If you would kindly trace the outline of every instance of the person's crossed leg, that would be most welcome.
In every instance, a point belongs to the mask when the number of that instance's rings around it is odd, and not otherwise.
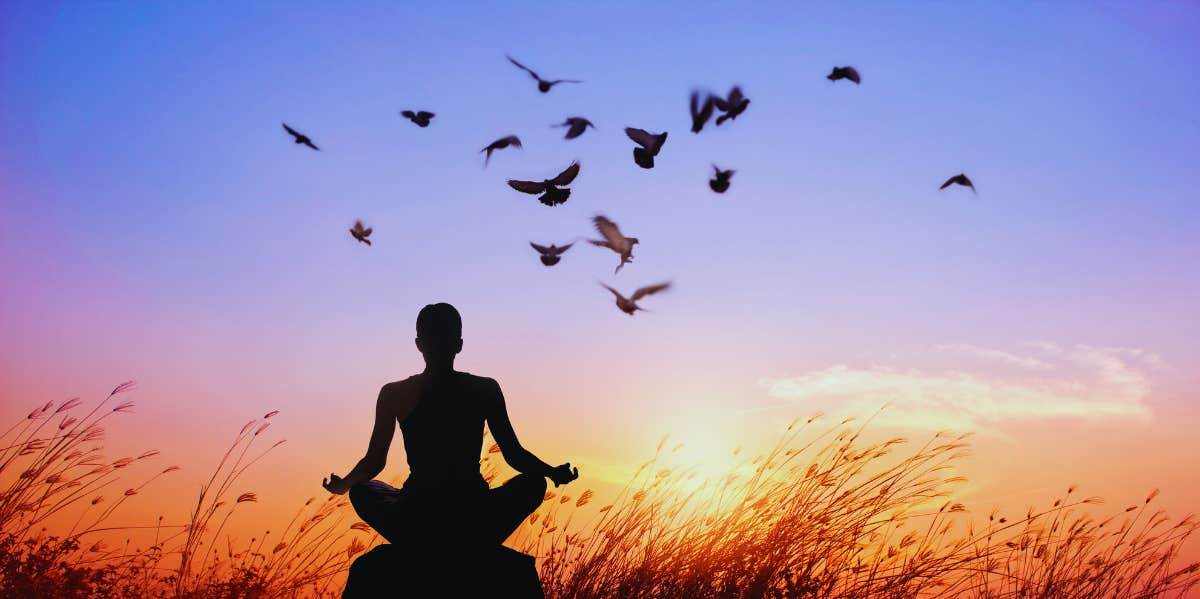
[[[389,543],[398,544],[421,539],[429,543],[450,532],[458,543],[474,539],[485,544],[501,544],[544,501],[547,485],[545,478],[534,474],[524,473],[513,477],[500,486],[489,490],[480,496],[470,493],[460,495],[451,491],[442,496],[406,491],[377,480],[370,480],[356,485],[349,490],[350,501],[359,518],[381,534]]]

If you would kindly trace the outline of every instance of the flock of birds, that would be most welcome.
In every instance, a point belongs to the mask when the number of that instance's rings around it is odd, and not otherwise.
[[[750,100],[737,85],[724,96],[694,91],[690,94],[689,111],[692,122],[691,133],[700,133],[716,112],[720,111],[714,122],[716,126],[735,120],[747,110]],[[571,195],[570,185],[580,173],[580,163],[576,161],[552,178],[537,181],[510,179],[507,184],[516,191],[537,196],[542,205],[555,206],[565,203]],[[614,275],[633,260],[633,248],[640,240],[624,235],[617,224],[603,215],[595,215],[591,222],[602,239],[588,239],[589,244],[611,250],[621,258],[614,271]],[[625,127],[624,132],[634,143],[633,158],[636,165],[651,170],[668,137],[668,132],[654,133],[639,128]],[[614,295],[617,308],[631,316],[642,309],[636,301],[671,288],[670,281],[640,287],[627,297],[608,285],[600,284]],[[550,267],[559,263],[563,255],[574,245],[573,241],[561,246],[530,243],[543,265]],[[573,79],[543,79],[538,73],[507,55],[508,61],[535,79],[539,93],[547,93],[555,86],[562,83],[583,83]],[[587,118],[572,116],[553,127],[566,127],[566,140],[578,138],[594,125]],[[484,167],[488,165],[493,152],[508,148],[522,148],[521,140],[514,134],[492,141],[479,152],[485,154]],[[713,164],[714,175],[708,182],[712,191],[720,194],[728,190],[735,170],[721,168]],[[862,83],[860,73],[853,66],[835,66],[827,77],[830,81],[847,80],[857,85]],[[422,128],[428,127],[436,114],[426,111],[403,110],[400,115]],[[359,219],[348,231],[356,241],[370,246],[373,228],[365,226]],[[311,138],[284,123],[283,127],[296,143],[320,151]],[[975,190],[973,183],[965,174],[960,173],[947,179],[938,189],[958,185]]]

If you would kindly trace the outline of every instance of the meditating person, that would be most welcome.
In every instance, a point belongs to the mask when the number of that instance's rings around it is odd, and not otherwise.
[[[331,494],[349,493],[351,504],[360,518],[391,543],[427,547],[434,545],[496,545],[503,542],[543,501],[548,477],[558,486],[576,480],[579,471],[568,463],[551,467],[522,446],[515,435],[499,385],[492,379],[454,370],[454,362],[463,345],[461,316],[449,303],[426,305],[417,316],[416,348],[422,353],[426,366],[422,373],[383,386],[377,399],[374,425],[365,455],[344,478],[332,473],[322,484]],[[490,488],[479,471],[485,422],[506,462],[520,473],[497,488]],[[410,474],[400,489],[373,478],[382,471],[397,422],[401,428]]]

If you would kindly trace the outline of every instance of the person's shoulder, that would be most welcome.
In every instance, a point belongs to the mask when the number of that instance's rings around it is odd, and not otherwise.
[[[468,384],[479,385],[492,385],[497,384],[493,378],[482,376],[467,372],[462,371],[458,371],[458,373]]]
[[[383,385],[380,392],[381,396],[393,396],[405,394],[410,392],[419,380],[419,375],[413,375],[402,380],[389,382]]]
[[[482,376],[460,371],[460,373],[470,388],[480,390],[490,391],[499,389],[499,385],[497,381],[490,377]]]

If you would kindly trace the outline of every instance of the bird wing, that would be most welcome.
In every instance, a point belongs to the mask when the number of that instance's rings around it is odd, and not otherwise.
[[[293,136],[297,137],[302,137],[302,135],[293,129],[285,123],[282,123],[283,127],[287,132]]]
[[[642,129],[629,127],[625,128],[625,132],[629,138],[639,145],[648,149],[657,143],[657,137]]]
[[[714,99],[711,94],[707,95],[701,106],[700,99],[700,93],[697,91],[692,91],[690,98],[689,108],[693,124],[692,130],[697,133],[708,122],[712,115],[714,106]]]
[[[944,189],[954,183],[957,178],[957,175],[946,180],[939,188],[940,189]]]
[[[405,110],[400,113],[403,117],[412,119],[416,116],[413,111],[409,110]]]
[[[306,138],[303,142],[305,146],[306,145],[310,147],[315,150],[319,151],[319,147],[318,147],[310,140]]]
[[[611,248],[608,241],[602,240],[596,240],[588,239],[587,241],[592,244],[599,247]]]
[[[550,180],[550,183],[557,186],[565,186],[570,184],[577,176],[580,170],[580,164],[576,161],[559,174],[554,179]]]
[[[574,242],[566,244],[565,246],[558,247],[552,246],[551,250],[554,255],[560,255],[564,253],[568,250],[573,246]]]
[[[714,107],[714,98],[710,95],[705,101],[697,118],[702,126],[704,124],[711,118]]]
[[[369,227],[364,229],[361,233],[363,237],[367,237],[371,235],[373,231],[373,228]]]
[[[611,287],[605,284],[601,283],[601,286],[608,290],[619,300],[625,299],[621,294]]]
[[[857,70],[853,67],[848,66],[843,69],[844,75],[846,78],[852,81],[857,84],[861,84],[861,79],[859,74]]]
[[[729,111],[731,104],[724,99],[718,96],[711,96],[712,100],[716,107],[722,111]]]
[[[551,85],[555,85],[561,83],[582,83],[582,80],[558,79],[557,80],[549,81],[545,82]]]
[[[518,148],[523,148],[520,140],[516,135],[511,135],[498,141],[506,141],[512,146]]]
[[[544,184],[540,182],[525,181],[519,180],[508,180],[509,186],[518,191],[529,194],[539,194],[547,190]]]
[[[602,215],[598,215],[593,218],[594,227],[604,237],[607,247],[614,248],[623,246],[625,242],[625,238],[621,233],[618,226],[613,221]],[[603,245],[598,243],[596,245]]]
[[[519,68],[527,72],[535,79],[541,81],[541,78],[531,69],[522,64],[510,56],[506,55],[506,58],[513,64]]]
[[[530,242],[530,245],[537,251],[541,254],[553,254],[552,249],[547,247],[536,244],[537,243]]]
[[[587,125],[586,123],[575,122],[575,123],[570,124],[570,127],[564,136],[565,139],[574,139],[583,134],[586,129]]]
[[[433,118],[436,114],[426,111],[421,111],[416,114],[418,118],[426,119]]]
[[[731,90],[728,97],[729,104],[733,106],[739,105],[744,98],[744,95],[742,91],[739,86],[734,86]]]
[[[669,289],[671,285],[670,281],[657,284],[646,286],[638,289],[630,299],[635,301],[643,297]]]

